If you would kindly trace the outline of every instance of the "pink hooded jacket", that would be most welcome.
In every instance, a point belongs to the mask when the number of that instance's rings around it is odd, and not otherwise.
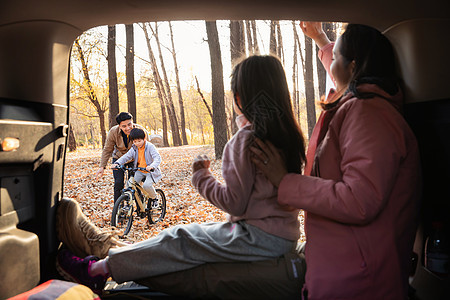
[[[243,220],[249,224],[257,227],[270,234],[294,241],[298,239],[300,234],[298,217],[299,209],[284,207],[277,203],[277,190],[255,166],[250,159],[251,152],[249,147],[253,142],[254,138],[249,121],[238,123],[242,127],[226,145],[223,153],[222,172],[225,184],[218,181],[212,174],[209,169],[200,169],[193,174],[192,182],[202,196],[210,202],[230,215],[228,219],[232,222]],[[243,121],[240,117],[237,121]]]
[[[402,94],[391,96],[375,85],[363,84],[358,89],[381,95],[370,99],[358,99],[350,93],[343,96],[329,125],[327,133],[316,149],[311,177],[291,173],[284,177],[279,187],[278,202],[308,211],[305,226],[307,239],[306,248],[306,259],[307,267],[305,289],[308,293],[308,300],[321,299],[407,299],[408,277],[411,267],[411,256],[417,222],[421,189],[421,177],[418,147],[415,137],[405,120],[396,108],[402,101]],[[331,46],[322,53],[325,67],[327,59],[331,63]]]

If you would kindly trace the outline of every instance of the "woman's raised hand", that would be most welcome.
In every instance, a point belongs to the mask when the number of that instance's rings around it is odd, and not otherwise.
[[[325,46],[330,43],[330,41],[324,31],[322,27],[322,23],[320,22],[307,22],[301,21],[300,23],[300,27],[305,35],[309,37],[314,40],[317,45],[321,48]]]
[[[250,148],[253,153],[252,157],[252,161],[256,166],[269,180],[274,186],[278,187],[280,183],[284,176],[288,173],[285,164],[284,160],[280,154],[279,150],[271,143],[268,141],[264,142],[256,138],[255,141],[257,146],[251,146]]]
[[[203,168],[207,168],[206,169],[210,167],[210,162],[209,158],[205,155],[200,155],[195,158],[192,166],[193,170],[193,172],[195,172]]]

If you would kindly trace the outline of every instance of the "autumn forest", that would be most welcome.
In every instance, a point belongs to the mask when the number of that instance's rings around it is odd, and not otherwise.
[[[78,147],[101,148],[109,128],[115,125],[114,116],[121,111],[129,111],[135,118],[135,122],[146,127],[150,133],[161,137],[163,146],[199,145],[204,144],[215,145],[215,156],[220,158],[223,147],[235,130],[231,93],[228,88],[229,74],[233,66],[241,57],[256,54],[272,54],[278,56],[284,65],[292,95],[293,109],[306,136],[310,133],[316,121],[316,102],[326,91],[326,73],[316,56],[318,49],[311,39],[303,36],[298,21],[214,21],[141,23],[125,25],[106,26],[89,30],[77,38],[73,46],[71,61],[70,104],[71,129],[69,151]],[[323,23],[329,38],[334,41],[340,23]],[[189,43],[193,43],[195,58],[180,59]],[[199,61],[209,65],[209,69],[194,69],[187,65],[186,61],[200,65]],[[193,31],[197,34],[190,39],[186,35]],[[178,43],[182,35],[184,40]],[[199,51],[206,48],[210,51]]]

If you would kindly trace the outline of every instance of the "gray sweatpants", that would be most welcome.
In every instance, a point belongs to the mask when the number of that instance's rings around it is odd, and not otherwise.
[[[153,199],[154,198],[156,198],[156,192],[153,186],[153,180],[150,175],[150,173],[144,173],[140,171],[136,171],[135,174],[135,180],[141,184],[145,177],[145,180],[142,186],[145,191],[147,192],[149,197]]]
[[[242,221],[237,223],[222,222],[180,225],[164,230],[157,236],[144,241],[120,248],[110,249],[107,261],[111,275],[116,282],[121,282],[140,279],[189,269],[205,263],[222,262],[237,262],[260,261],[278,257],[292,250],[296,245],[296,241],[287,240],[267,233],[256,227]]]

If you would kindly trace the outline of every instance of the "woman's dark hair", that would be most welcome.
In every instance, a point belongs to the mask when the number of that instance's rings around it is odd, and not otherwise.
[[[301,173],[302,167],[305,161],[305,144],[303,135],[294,117],[291,102],[289,91],[287,84],[284,70],[279,59],[273,56],[263,56],[255,55],[248,58],[236,65],[232,73],[231,86],[236,102],[236,94],[240,99],[240,109],[244,115],[250,122],[254,131],[255,136],[263,140],[267,140],[271,142],[283,152],[288,172]]]
[[[397,93],[399,86],[399,79],[396,74],[396,60],[392,45],[388,39],[379,31],[371,27],[358,24],[349,24],[340,38],[340,53],[348,62],[355,61],[355,67],[349,85],[349,89],[355,96],[365,98],[364,95],[359,95],[357,88],[358,85],[364,83],[374,83],[391,95]]]
[[[132,141],[136,139],[144,139],[145,141],[145,133],[142,129],[138,128],[133,128],[130,133],[129,136],[130,140]]]
[[[126,112],[120,112],[120,113],[116,115],[116,120],[117,124],[119,124],[123,121],[133,119],[132,115],[130,113]]]

